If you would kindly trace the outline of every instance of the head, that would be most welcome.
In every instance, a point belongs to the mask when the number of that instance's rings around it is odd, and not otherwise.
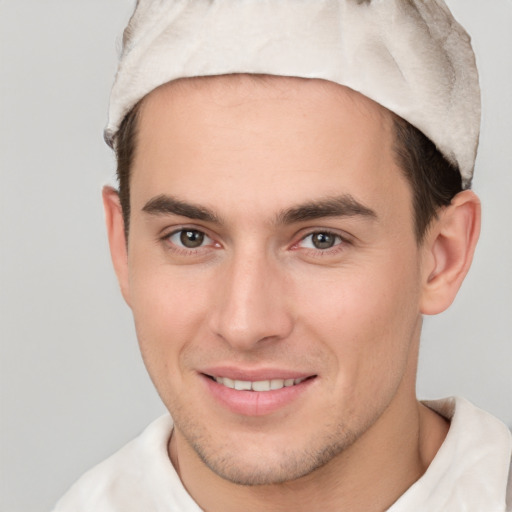
[[[107,188],[104,197],[111,249],[122,292],[134,315],[137,333],[146,366],[176,425],[175,437],[183,453],[225,479],[242,484],[269,484],[297,479],[339,460],[357,445],[367,447],[368,454],[383,447],[395,424],[406,417],[415,401],[415,377],[422,315],[441,312],[451,303],[469,267],[479,229],[479,202],[471,191],[460,191],[460,179],[425,137],[372,100],[348,88],[322,80],[238,75],[176,81],[153,90],[124,122],[117,142],[119,162],[126,170],[123,208],[115,190]],[[276,387],[273,391],[239,391],[249,382],[255,388]],[[425,167],[435,167],[435,177],[424,177]]]
[[[417,238],[419,243],[438,207],[446,206],[460,190],[470,188],[479,131],[480,105],[478,79],[473,52],[467,35],[441,0],[428,7],[421,1],[391,0],[384,5],[367,0],[308,0],[299,6],[285,1],[267,5],[219,0],[212,14],[209,4],[203,1],[161,4],[158,8],[148,0],[141,0],[123,34],[123,53],[112,93],[108,125],[105,131],[106,141],[116,149],[121,200],[128,234],[130,169],[141,99],[160,85],[187,77],[239,74],[241,69],[256,80],[269,79],[261,70],[268,70],[268,74],[327,79],[358,91],[382,105],[394,116],[397,159],[413,189]],[[268,34],[285,31],[286,37],[268,39]],[[196,35],[197,24],[202,26],[203,36],[199,42]],[[415,35],[415,44],[411,46],[411,34]],[[272,16],[268,16],[267,8],[272,8]],[[449,47],[441,42],[450,39]]]

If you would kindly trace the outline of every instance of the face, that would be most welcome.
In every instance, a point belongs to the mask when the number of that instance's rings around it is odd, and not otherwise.
[[[176,442],[197,456],[218,475],[230,481],[247,484],[275,483],[295,479],[335,460],[371,432],[386,428],[386,411],[405,409],[414,397],[414,375],[420,318],[421,249],[415,242],[410,190],[394,160],[392,122],[384,110],[369,100],[341,86],[316,80],[275,78],[265,81],[244,77],[216,78],[177,82],[152,92],[142,106],[131,186],[131,211],[125,296],[132,309],[143,357],[154,383],[174,419]]]

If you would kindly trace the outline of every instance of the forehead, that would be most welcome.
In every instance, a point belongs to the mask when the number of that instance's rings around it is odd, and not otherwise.
[[[385,194],[386,190],[405,183],[395,163],[393,148],[394,140],[392,116],[387,110],[356,92],[328,81],[264,76],[231,75],[219,77],[184,79],[163,86],[152,92],[144,101],[140,112],[135,159],[132,168],[132,202],[140,206],[151,197],[164,193],[182,197],[192,194],[194,202],[211,205],[215,198],[224,198],[221,204],[225,208],[230,204],[250,204],[261,211],[282,208],[323,196],[348,193],[358,195],[363,202]]]
[[[175,115],[183,114],[197,105],[209,103],[212,109],[234,109],[244,103],[248,109],[251,105],[259,107],[271,104],[293,102],[297,110],[305,110],[309,107],[317,109],[321,104],[334,106],[337,115],[354,115],[363,116],[377,125],[387,125],[392,118],[391,112],[358,92],[327,80],[268,75],[246,74],[233,74],[231,75],[208,76],[178,79],[160,86],[145,97],[142,103],[141,115],[154,116],[156,111],[163,113],[162,106]],[[279,116],[281,112],[275,111],[275,117]]]

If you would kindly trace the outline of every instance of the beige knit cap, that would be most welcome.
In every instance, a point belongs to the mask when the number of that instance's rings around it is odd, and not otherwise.
[[[139,0],[126,30],[118,70],[111,94],[108,125],[105,130],[105,139],[112,147],[122,119],[140,99],[162,84],[178,78],[236,73],[252,73],[325,79],[354,89],[402,117],[429,137],[450,162],[458,165],[465,185],[471,182],[478,142],[480,121],[480,92],[475,59],[468,34],[456,21],[443,0]]]

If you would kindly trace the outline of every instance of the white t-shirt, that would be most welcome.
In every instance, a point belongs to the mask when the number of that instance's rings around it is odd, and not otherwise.
[[[424,403],[451,421],[449,432],[443,444],[425,474],[398,499],[387,512],[512,512],[512,474],[511,467],[512,437],[507,427],[494,417],[460,398],[451,398],[443,400]],[[172,429],[172,420],[168,414],[149,425],[143,433],[120,450],[81,477],[56,505],[54,512],[202,512],[199,507],[185,489],[168,457],[167,446]],[[508,486],[508,506],[506,503]]]

